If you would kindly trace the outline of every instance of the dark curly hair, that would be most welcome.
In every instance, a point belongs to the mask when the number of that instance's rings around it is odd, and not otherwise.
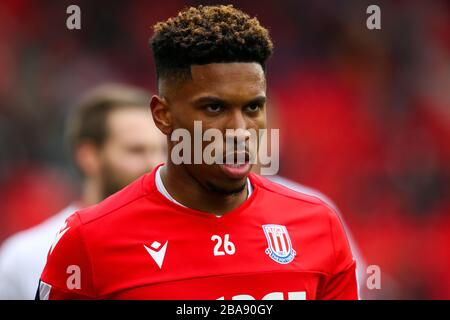
[[[273,46],[267,30],[261,26],[258,20],[235,8],[231,5],[201,6],[191,7],[179,13],[176,17],[170,18],[166,21],[157,23],[154,27],[154,35],[150,41],[156,66],[158,79],[172,75],[176,72],[183,71],[190,71],[190,66],[196,64],[200,65],[204,64],[226,62],[257,62],[265,69],[265,62],[272,53]]]

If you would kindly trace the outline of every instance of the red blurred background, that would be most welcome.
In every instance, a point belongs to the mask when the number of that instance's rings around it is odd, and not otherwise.
[[[380,1],[382,30],[367,30],[366,25],[368,1],[272,1],[229,1],[258,19],[269,29],[275,45],[275,52],[268,66],[269,95],[273,125],[279,128],[282,140],[280,175],[322,191],[338,205],[367,263],[380,266],[382,273],[382,289],[370,292],[371,298],[400,299],[450,299],[450,202],[449,198],[450,166],[450,4],[445,1]],[[2,0],[0,9],[0,242],[13,233],[32,226],[66,206],[77,194],[78,180],[64,152],[63,137],[64,117],[76,97],[85,90],[106,81],[128,82],[155,91],[155,72],[148,43],[154,23],[174,15],[183,7],[210,2],[171,0],[161,1],[58,1],[52,2]],[[67,30],[66,25],[66,7],[76,3],[81,9],[82,30]]]

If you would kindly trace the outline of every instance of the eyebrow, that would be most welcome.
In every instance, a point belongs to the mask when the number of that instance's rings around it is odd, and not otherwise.
[[[225,100],[222,99],[215,96],[203,96],[193,101],[193,104],[199,105],[200,104],[214,104],[229,105],[230,103]],[[244,103],[244,105],[258,104],[264,104],[266,101],[266,97],[261,95],[260,95]]]
[[[264,104],[266,101],[266,97],[264,96],[258,96],[252,99],[244,105],[259,104]]]

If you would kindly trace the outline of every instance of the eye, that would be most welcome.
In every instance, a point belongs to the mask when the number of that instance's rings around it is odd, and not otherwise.
[[[223,107],[221,105],[217,104],[211,104],[206,106],[205,105],[205,110],[210,113],[217,113],[223,110]]]
[[[262,105],[258,104],[250,104],[245,107],[246,111],[251,113],[258,112],[261,108],[262,110]]]
[[[126,151],[130,154],[136,154],[134,155],[144,154],[145,152],[145,146],[137,145],[131,145],[126,148]]]

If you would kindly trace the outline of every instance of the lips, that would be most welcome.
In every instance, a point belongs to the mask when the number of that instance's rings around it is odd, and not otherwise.
[[[243,164],[221,164],[220,166],[222,170],[229,178],[234,179],[242,179],[246,177],[250,171],[251,167],[249,163],[247,162]]]
[[[223,161],[224,163],[231,164],[243,164],[249,162],[250,158],[250,156],[249,152],[245,151],[246,152],[231,152],[224,156]]]
[[[250,171],[251,167],[249,160],[250,157],[248,152],[241,153],[231,153],[224,157],[224,164],[219,165],[223,171],[229,178],[234,179],[242,179],[246,177]],[[227,158],[232,159],[232,163],[228,163],[231,161],[227,161],[226,162]]]

